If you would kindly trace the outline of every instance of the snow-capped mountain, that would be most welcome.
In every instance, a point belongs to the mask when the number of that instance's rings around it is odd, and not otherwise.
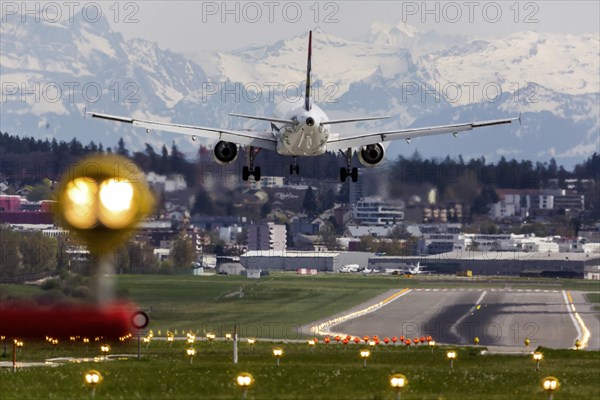
[[[390,115],[388,120],[335,126],[343,133],[369,129],[388,129],[523,115],[523,125],[491,128],[453,138],[423,139],[393,144],[389,149],[390,157],[419,151],[424,156],[485,156],[491,160],[503,156],[546,161],[551,157],[568,166],[599,150],[600,42],[597,35],[565,35],[525,32],[494,40],[421,32],[406,24],[391,25],[378,23],[363,37],[348,39],[337,37],[319,29],[314,29],[312,65],[315,99],[331,117]],[[21,23],[16,17],[0,25],[0,70],[2,85],[2,114],[0,130],[11,133],[68,140],[76,135],[84,144],[92,140],[111,146],[122,136],[131,148],[141,149],[145,141],[157,147],[176,139],[189,155],[193,156],[195,147],[188,138],[166,133],[150,133],[121,124],[82,118],[83,109],[122,115],[207,126],[266,128],[265,123],[237,119],[227,116],[231,112],[260,115],[270,114],[278,101],[289,101],[302,94],[306,68],[307,34],[229,52],[203,53],[187,56],[162,49],[155,43],[142,39],[126,40],[105,22],[88,23],[76,16],[76,22],[44,23]]]

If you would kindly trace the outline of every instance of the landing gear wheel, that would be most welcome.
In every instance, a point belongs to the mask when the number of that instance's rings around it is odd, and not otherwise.
[[[354,168],[352,168],[350,175],[352,179],[352,182],[357,182],[358,178],[358,170],[355,166]]]
[[[357,182],[358,178],[358,169],[355,167],[351,169],[352,157],[352,150],[353,149],[349,148],[345,151],[339,150],[344,156],[346,158],[347,166],[346,168],[340,168],[340,181],[344,183],[349,176],[352,178],[352,182]]]
[[[253,172],[252,174],[254,177],[255,181],[260,181],[261,177],[261,170],[259,166],[255,167]]]
[[[255,147],[250,146],[248,153],[248,166],[244,166],[242,170],[242,177],[243,181],[247,181],[250,175],[254,177],[255,181],[259,181],[261,177],[260,167],[254,167],[254,160],[256,156],[260,151],[260,147],[259,149],[253,148]]]
[[[340,167],[340,180],[342,183],[345,182],[348,175],[348,173],[347,168],[342,167],[341,169]]]

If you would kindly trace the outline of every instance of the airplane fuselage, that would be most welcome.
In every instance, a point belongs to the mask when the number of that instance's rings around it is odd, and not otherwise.
[[[308,111],[301,107],[295,108],[289,111],[284,117],[295,122],[291,124],[285,124],[279,128],[279,132],[274,132],[277,140],[277,145],[276,150],[279,154],[289,156],[318,156],[324,154],[327,150],[327,144],[330,134],[330,126],[321,124],[329,119],[324,111],[314,104]]]

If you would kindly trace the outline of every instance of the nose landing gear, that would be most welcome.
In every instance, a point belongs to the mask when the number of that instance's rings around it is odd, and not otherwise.
[[[293,161],[294,160],[292,164],[290,164],[290,174],[292,174],[293,176],[294,173],[298,175],[299,175],[299,166],[296,161],[297,157],[293,157]]]
[[[259,166],[254,167],[254,160],[256,156],[260,151],[260,148],[257,149],[250,145],[248,152],[248,166],[244,166],[242,170],[242,177],[243,181],[248,181],[249,177],[253,176],[255,181],[260,181],[261,177],[261,170]]]

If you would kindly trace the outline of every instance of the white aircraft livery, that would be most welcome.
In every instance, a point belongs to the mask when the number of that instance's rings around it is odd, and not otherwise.
[[[289,111],[283,118],[234,114],[229,114],[233,116],[266,121],[271,123],[271,129],[263,131],[233,130],[224,128],[216,128],[151,121],[92,112],[88,112],[92,117],[129,124],[151,130],[167,131],[188,135],[194,139],[201,137],[217,141],[213,151],[214,160],[221,164],[227,164],[235,161],[238,154],[238,146],[248,146],[248,160],[242,171],[242,177],[245,182],[252,175],[256,181],[260,180],[261,174],[259,166],[254,166],[255,157],[261,149],[277,151],[279,154],[293,157],[294,162],[290,165],[290,173],[300,174],[296,158],[302,156],[318,156],[328,152],[341,151],[346,158],[347,166],[340,169],[340,180],[344,183],[349,176],[355,183],[359,177],[357,168],[351,168],[353,148],[358,149],[358,160],[366,167],[378,166],[383,160],[387,142],[405,139],[408,143],[412,138],[449,133],[456,135],[460,132],[472,130],[481,127],[520,122],[520,117],[458,124],[365,133],[343,134],[331,132],[331,126],[336,124],[388,118],[388,116],[380,117],[365,117],[330,120],[322,109],[312,103],[310,95],[311,84],[312,30],[309,34],[307,71],[304,101]]]

